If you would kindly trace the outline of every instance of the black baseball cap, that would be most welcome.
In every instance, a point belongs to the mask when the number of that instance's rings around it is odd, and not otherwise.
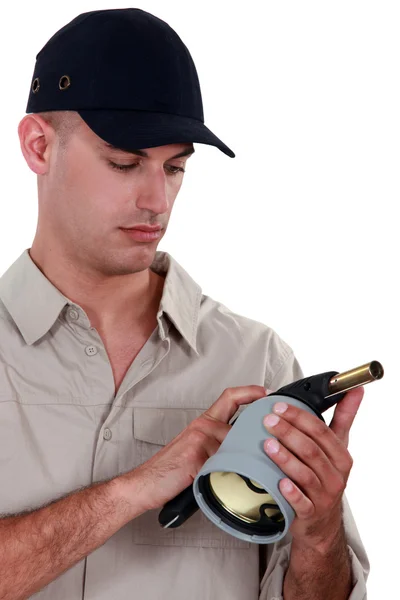
[[[147,12],[137,8],[125,8],[93,11],[80,14],[54,34],[37,55],[26,112],[31,113],[64,110],[76,111],[91,129],[106,142],[127,151],[178,143],[200,143],[215,146],[230,157],[236,156],[220,139],[205,126],[201,90],[195,65],[187,48],[175,31],[164,21]]]

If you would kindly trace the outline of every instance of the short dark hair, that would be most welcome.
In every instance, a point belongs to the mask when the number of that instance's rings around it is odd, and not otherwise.
[[[49,124],[52,126],[58,136],[61,149],[66,147],[71,136],[74,132],[81,124],[83,121],[80,116],[76,111],[49,111],[45,112],[36,113],[40,116]]]

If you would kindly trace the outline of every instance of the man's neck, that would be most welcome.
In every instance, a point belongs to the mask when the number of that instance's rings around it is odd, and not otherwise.
[[[93,327],[102,332],[122,332],[128,328],[132,330],[146,328],[149,321],[153,321],[158,310],[163,290],[164,279],[150,269],[132,274],[112,277],[100,277],[83,270],[62,257],[55,256],[54,252],[42,252],[33,245],[29,252],[31,259],[47,278],[60,292],[82,308],[86,313]]]

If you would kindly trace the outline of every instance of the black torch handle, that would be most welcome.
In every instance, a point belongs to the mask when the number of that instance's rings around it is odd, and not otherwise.
[[[175,497],[166,503],[159,514],[158,521],[164,527],[174,528],[181,525],[196,512],[199,508],[193,492],[193,486],[189,486]]]
[[[192,484],[175,497],[166,503],[160,512],[158,519],[160,524],[165,528],[174,528],[179,526],[182,524],[196,512],[199,508],[195,498]],[[232,427],[238,417],[231,423]]]

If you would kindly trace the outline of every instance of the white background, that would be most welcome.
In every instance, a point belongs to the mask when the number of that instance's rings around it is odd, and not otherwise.
[[[202,88],[206,125],[237,153],[233,160],[212,146],[196,145],[167,233],[159,248],[170,252],[208,293],[235,311],[270,325],[295,351],[307,375],[329,370],[343,371],[376,359],[384,364],[384,380],[366,386],[364,399],[351,433],[350,450],[355,461],[346,492],[372,565],[367,591],[371,600],[397,596],[399,519],[397,507],[399,440],[398,264],[400,245],[398,240],[400,131],[400,10],[398,2],[372,1],[191,2],[142,1],[138,6],[169,22],[188,47],[196,64]],[[9,3],[2,9],[0,25],[0,53],[1,131],[0,274],[31,244],[36,227],[37,211],[36,176],[28,169],[20,151],[16,128],[25,111],[36,55],[54,32],[82,12],[95,9],[129,7],[129,3],[73,1],[58,3],[39,0],[33,3]]]

